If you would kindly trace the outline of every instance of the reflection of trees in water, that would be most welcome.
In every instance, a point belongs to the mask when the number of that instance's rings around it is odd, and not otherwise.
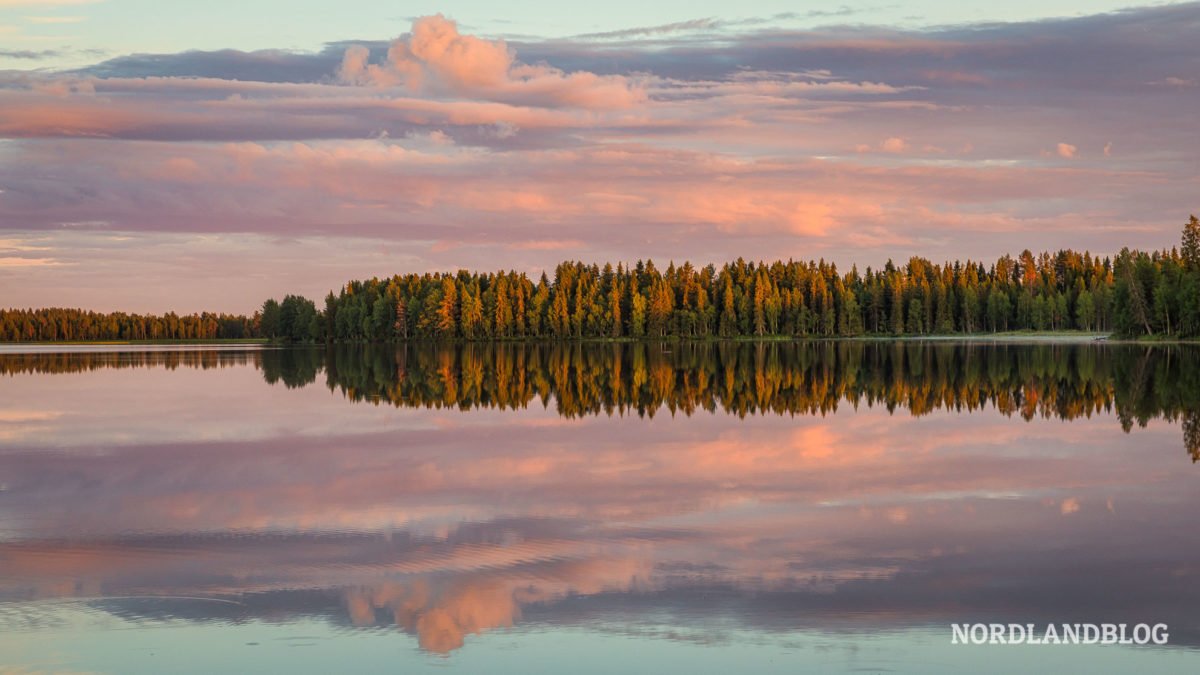
[[[262,351],[259,363],[264,375],[264,379],[270,384],[281,383],[289,389],[304,387],[314,382],[318,374],[325,366],[325,353],[315,349],[275,349]]]
[[[652,416],[665,407],[671,413],[721,410],[739,416],[754,414],[826,414],[845,404],[875,406],[922,415],[938,409],[963,411],[991,407],[1008,416],[1071,419],[1115,411],[1125,431],[1156,418],[1183,422],[1188,452],[1200,457],[1200,349],[1186,346],[1160,346],[1069,344],[1022,345],[921,342],[811,341],[807,342],[644,343],[578,343],[416,344],[371,348],[338,345],[324,352],[299,352],[291,381],[314,377],[322,358],[328,387],[355,401],[390,403],[399,407],[520,409],[534,403],[553,407],[563,417],[608,414]],[[270,370],[287,363],[282,356],[262,359],[267,378],[287,378]]]
[[[1185,446],[1194,462],[1200,461],[1200,411],[1192,411],[1183,413],[1183,430]]]
[[[1114,378],[1117,385],[1114,389],[1114,406],[1124,430],[1129,431],[1133,425],[1144,426],[1152,419],[1161,417],[1170,421],[1181,420],[1185,447],[1194,462],[1200,460],[1200,357],[1196,348],[1158,347],[1154,348],[1130,346],[1124,350],[1124,357],[1113,359]]]
[[[91,352],[0,355],[0,374],[80,372],[100,368],[151,367],[203,369],[253,364],[262,369],[266,382],[295,388],[314,383],[323,370],[330,391],[341,391],[348,399],[402,407],[522,409],[536,402],[568,417],[607,414],[652,416],[665,407],[671,414],[721,410],[733,414],[824,414],[846,404],[903,408],[918,416],[934,410],[975,410],[990,406],[1003,414],[1068,420],[1113,411],[1126,431],[1157,418],[1182,422],[1186,449],[1200,462],[1200,348],[1185,345],[1019,344],[979,344],[920,341],[804,341],[796,342],[468,343],[464,344],[338,345],[325,348],[271,349],[247,351],[184,350],[139,352]]]
[[[159,367],[171,370],[181,367],[205,369],[259,364],[261,351],[255,350],[239,351],[235,350],[176,349],[178,350],[33,353],[18,353],[0,354],[0,374],[11,375],[22,373],[56,374],[88,371],[111,368],[140,368]]]

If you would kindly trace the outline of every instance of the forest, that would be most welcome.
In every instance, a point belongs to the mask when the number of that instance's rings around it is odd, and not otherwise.
[[[989,265],[974,261],[937,264],[919,257],[873,269],[842,271],[827,261],[753,263],[740,259],[719,267],[669,264],[663,271],[651,261],[602,266],[566,261],[535,281],[516,271],[407,274],[349,282],[336,294],[329,292],[322,307],[299,295],[267,300],[252,317],[205,314],[180,317],[93,313],[70,309],[0,310],[0,341],[265,337],[290,342],[389,342],[414,340],[613,339],[909,336],[1016,331],[1079,330],[1124,336],[1200,337],[1200,223],[1194,215],[1184,227],[1180,247],[1148,253],[1124,249],[1112,259],[1066,249],[1054,253],[1006,255]]]
[[[308,300],[294,296],[265,304],[260,325],[264,335],[301,341],[374,342],[420,339],[496,340],[501,339],[812,337],[822,338],[867,335],[916,335],[1077,329],[1122,335],[1200,336],[1200,222],[1192,215],[1179,248],[1151,253],[1122,250],[1114,260],[1071,251],[1002,257],[990,266],[971,261],[937,264],[916,256],[900,267],[890,262],[879,269],[841,271],[826,261],[753,263],[741,259],[719,267],[670,264],[661,272],[652,261],[614,267],[567,261],[535,281],[518,272],[403,275],[348,283],[337,295],[328,294],[321,312]]]
[[[0,309],[0,342],[85,341],[170,340],[194,340],[239,339],[258,337],[261,332],[261,323],[259,315],[252,316],[205,313],[179,316],[172,312],[163,315],[135,314],[120,312],[104,313],[79,309],[49,308],[45,309]]]

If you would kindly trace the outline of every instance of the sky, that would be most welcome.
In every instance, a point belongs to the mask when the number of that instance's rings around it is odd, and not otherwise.
[[[68,306],[102,310],[252,312],[266,297],[292,292],[318,298],[352,278],[455,269],[544,271],[563,260],[721,263],[728,260],[825,259],[862,268],[919,255],[939,262],[1068,247],[1110,255],[1123,247],[1160,248],[1174,244],[1189,213],[1200,212],[1200,42],[1200,3],[1040,2],[981,3],[919,2],[610,2],[578,7],[536,3],[255,2],[164,3],[135,0],[0,0],[0,307]]]

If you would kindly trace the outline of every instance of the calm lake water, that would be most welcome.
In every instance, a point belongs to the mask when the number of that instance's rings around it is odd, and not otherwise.
[[[1198,672],[1200,666],[1200,347],[1121,346],[1116,344],[810,343],[429,346],[317,349],[0,350],[0,672],[712,672]],[[1167,623],[1167,645],[952,645],[951,622]]]

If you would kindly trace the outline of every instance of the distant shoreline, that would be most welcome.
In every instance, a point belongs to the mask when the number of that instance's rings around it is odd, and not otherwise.
[[[1138,341],[1113,337],[1111,333],[1099,333],[1072,331],[1014,331],[1012,332],[956,334],[911,335],[903,336],[870,336],[849,338],[859,340],[879,340],[955,342],[991,342],[1014,343],[1026,342],[1043,343],[1074,343],[1110,342],[1119,343]]]
[[[269,338],[218,338],[206,339],[200,338],[198,339],[139,340],[73,340],[51,341],[16,341],[12,342],[0,341],[0,345],[44,346],[57,345],[103,346],[112,345],[116,346],[129,345],[133,346],[146,345],[218,345],[235,346],[240,344],[253,345],[264,345],[273,343]]]
[[[544,343],[583,344],[608,344],[645,342],[670,343],[770,342],[778,343],[819,341],[989,343],[1022,344],[1086,344],[1098,342],[1116,344],[1200,344],[1200,339],[1185,339],[1160,337],[1120,338],[1108,333],[1073,331],[1007,331],[993,333],[906,335],[872,335],[823,337],[815,336],[741,336],[722,338],[713,336],[699,337],[670,336],[659,338],[607,338],[593,337],[573,339],[538,338],[512,338],[468,341],[460,338],[451,340],[430,340],[424,339],[392,342],[298,343],[281,342],[265,338],[221,339],[65,341],[0,342],[0,351],[16,347],[93,346],[112,347],[131,346],[220,346],[224,347],[253,346],[301,347],[306,346],[386,344]]]

